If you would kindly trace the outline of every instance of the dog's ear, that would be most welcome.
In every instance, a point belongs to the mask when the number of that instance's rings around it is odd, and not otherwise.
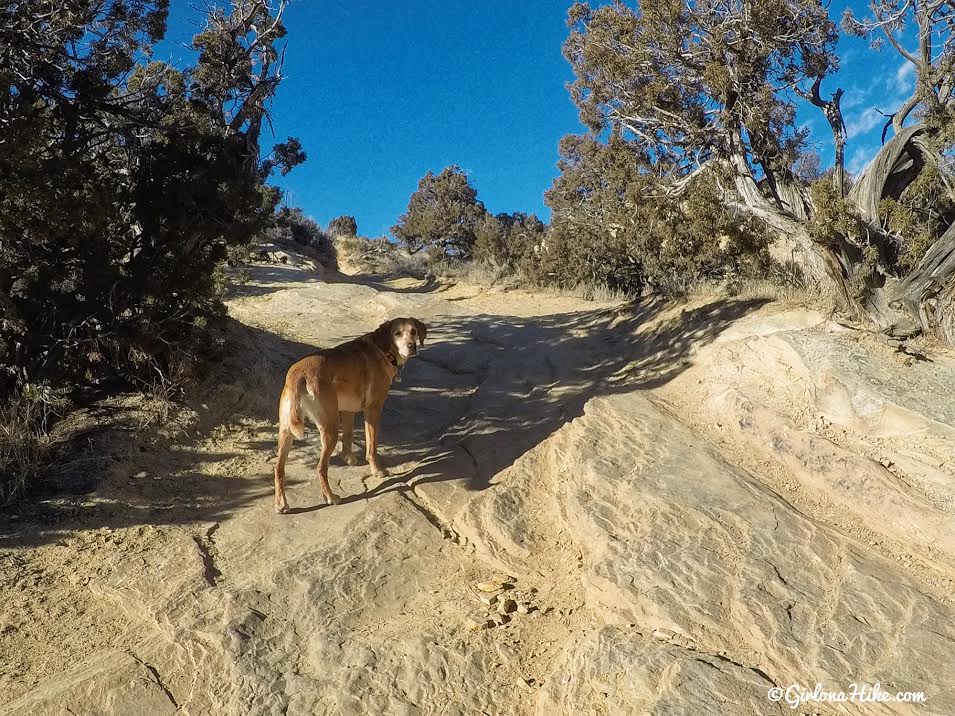
[[[393,325],[394,319],[385,321],[376,329],[371,333],[372,339],[382,350],[387,350],[388,346],[393,345],[394,338],[393,338],[391,329]]]
[[[427,334],[427,326],[422,322],[415,318],[411,318],[411,320],[415,326],[417,333],[418,341],[420,345],[423,345]]]

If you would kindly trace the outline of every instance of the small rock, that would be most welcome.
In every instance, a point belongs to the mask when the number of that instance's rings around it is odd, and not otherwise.
[[[498,613],[503,615],[513,613],[517,608],[517,603],[513,599],[505,598],[498,603]]]
[[[145,471],[140,471],[134,475],[134,478],[139,479],[143,479],[147,477],[148,473]]]
[[[880,463],[883,467],[887,469],[894,465],[894,463],[890,460],[886,458],[885,458],[880,461]]]
[[[532,690],[536,682],[536,680],[532,678],[518,677],[517,682],[519,686],[528,690]]]
[[[499,643],[497,646],[497,652],[501,660],[505,664],[513,664],[516,658],[514,651],[505,645]]]
[[[487,581],[478,582],[476,586],[480,591],[489,592],[495,592],[514,587],[513,586],[513,578],[504,576],[500,577],[495,577]]]
[[[468,618],[464,624],[468,632],[477,632],[489,628],[494,625],[494,622],[490,620],[484,615],[476,615]]]
[[[530,607],[526,603],[520,602],[522,603],[518,603],[516,608],[518,613],[523,614],[528,614],[530,611]]]
[[[485,606],[489,607],[493,607],[497,603],[498,599],[498,594],[478,593],[474,593],[477,597]]]
[[[500,626],[506,624],[510,621],[510,617],[508,615],[495,612],[492,612],[490,616],[491,620],[496,626]]]

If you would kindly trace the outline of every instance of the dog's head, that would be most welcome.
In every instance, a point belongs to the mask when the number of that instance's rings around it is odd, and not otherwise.
[[[396,318],[382,324],[376,332],[390,343],[399,364],[403,364],[410,358],[417,355],[419,345],[423,345],[427,332],[427,328],[425,324],[414,318]]]

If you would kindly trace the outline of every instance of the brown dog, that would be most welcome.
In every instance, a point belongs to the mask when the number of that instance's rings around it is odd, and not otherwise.
[[[330,490],[327,473],[328,463],[339,437],[339,412],[342,419],[342,456],[347,464],[355,465],[358,461],[351,451],[355,412],[364,413],[367,461],[374,475],[380,479],[388,474],[380,465],[377,454],[378,425],[388,390],[401,365],[417,353],[418,345],[424,343],[427,327],[415,318],[397,318],[386,322],[373,332],[333,348],[320,351],[297,362],[289,369],[279,403],[279,425],[278,456],[274,471],[275,495],[275,511],[285,513],[289,510],[284,488],[285,463],[294,438],[303,438],[305,430],[303,416],[309,418],[320,430],[322,447],[318,470],[322,492],[327,503],[337,504],[341,499]]]

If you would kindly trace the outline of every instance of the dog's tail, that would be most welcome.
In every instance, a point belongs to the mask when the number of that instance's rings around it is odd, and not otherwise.
[[[303,390],[313,399],[317,394],[317,386],[309,373],[305,372],[294,379],[287,397],[287,401],[281,406],[281,410],[286,413],[288,427],[293,436],[298,439],[303,439],[305,432],[305,425],[302,419],[299,408]]]

